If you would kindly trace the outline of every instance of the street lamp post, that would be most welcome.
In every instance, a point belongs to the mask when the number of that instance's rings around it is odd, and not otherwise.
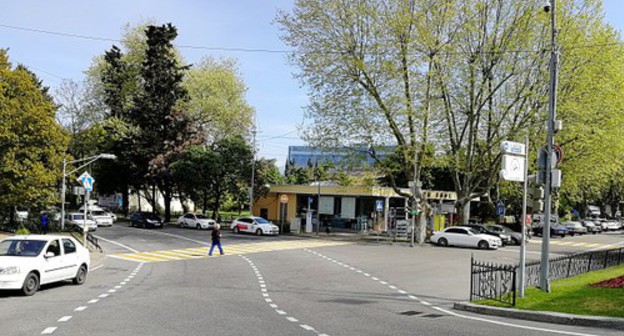
[[[65,158],[63,160],[63,171],[61,193],[61,230],[64,230],[65,212],[66,177],[79,170],[89,165],[95,161],[99,159],[114,159],[118,158],[113,154],[109,154],[103,153],[101,154],[81,159],[71,161],[67,162]],[[70,172],[66,172],[67,164],[71,164],[81,162],[85,162],[83,161],[88,161]]]

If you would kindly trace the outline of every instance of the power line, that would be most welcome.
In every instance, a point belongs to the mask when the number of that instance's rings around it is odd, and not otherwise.
[[[344,52],[338,51],[326,51],[320,52],[310,51],[302,52],[294,50],[278,50],[261,48],[217,47],[198,46],[188,45],[174,45],[179,48],[215,51],[241,52],[262,53],[295,54],[345,54]],[[11,29],[31,32],[58,36],[108,42],[115,42],[120,43],[124,41],[117,39],[105,37],[101,37],[78,34],[61,32],[25,27],[3,24],[0,23],[0,27]],[[542,49],[524,50],[519,49],[517,50],[491,51],[479,51],[474,54],[496,54],[519,53],[540,53],[548,51],[547,47]],[[565,49],[582,49],[615,46],[622,46],[622,43],[615,42],[609,43],[565,46]],[[448,55],[455,54],[464,54],[467,52],[461,52],[443,51],[439,53]],[[426,54],[426,51],[420,51],[421,54]]]

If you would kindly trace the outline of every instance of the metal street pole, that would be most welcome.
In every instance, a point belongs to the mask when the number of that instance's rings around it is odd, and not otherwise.
[[[520,255],[519,282],[519,296],[524,298],[525,284],[525,275],[526,253],[526,218],[528,180],[529,139],[528,130],[525,141],[525,169],[524,173],[523,194],[522,206],[521,229],[521,242]]]
[[[88,231],[87,222],[87,212],[88,204],[90,193],[88,190],[85,190],[84,202],[83,225],[83,244],[86,248],[87,246],[87,229]]]
[[[540,289],[545,292],[550,292],[549,266],[549,260],[550,224],[552,205],[551,207],[551,179],[554,141],[554,122],[556,118],[556,111],[557,89],[558,80],[557,76],[558,60],[558,52],[556,42],[557,35],[556,6],[556,0],[551,0],[550,4],[551,16],[551,48],[550,71],[549,108],[547,130],[546,163],[545,172],[545,202],[544,206],[545,210],[543,232],[540,275]]]
[[[252,167],[250,186],[250,192],[249,211],[251,216],[253,216],[254,191],[255,177],[255,166],[256,144],[256,133],[255,124],[254,127],[252,131],[253,137],[253,145],[252,152],[253,150]]]
[[[63,170],[62,174],[63,174],[62,178],[61,199],[61,231],[65,230],[64,229],[65,213],[65,203],[66,185],[65,187],[66,181],[66,160],[64,157],[63,162]]]
[[[418,208],[418,204],[417,204],[420,200],[418,196],[419,190],[418,162],[418,148],[416,147],[414,159],[414,178],[413,182],[414,186],[413,191],[413,197],[414,199],[412,208],[410,208],[410,213],[412,214],[411,227],[411,232],[410,247],[414,247],[415,237],[415,231],[417,222],[416,218],[418,214],[416,214],[414,210]]]
[[[317,235],[319,234],[320,230],[320,197],[321,191],[320,178],[320,174],[319,172],[319,177],[317,180],[317,198],[318,202],[317,207],[316,219]]]

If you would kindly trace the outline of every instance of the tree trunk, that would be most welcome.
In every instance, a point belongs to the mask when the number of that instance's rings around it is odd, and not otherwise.
[[[127,186],[123,187],[122,196],[122,202],[123,212],[125,217],[128,217],[129,209],[129,188],[130,187]]]
[[[170,206],[171,204],[172,194],[170,190],[164,190],[163,192],[162,190],[164,201],[164,222],[166,223],[170,221],[171,217],[171,211]]]
[[[465,199],[467,200],[459,200],[457,206],[458,225],[465,225],[469,223],[470,213],[470,199]]]
[[[154,182],[152,185],[152,212],[156,213],[157,211],[157,205],[156,190],[156,186]]]

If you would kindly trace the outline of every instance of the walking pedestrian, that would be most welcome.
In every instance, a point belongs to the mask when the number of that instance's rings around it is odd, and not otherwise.
[[[48,230],[48,218],[46,214],[42,214],[41,219],[41,226],[42,232],[43,234],[47,234]]]
[[[212,256],[213,250],[216,245],[219,248],[220,254],[223,255],[223,251],[220,240],[221,234],[220,228],[220,224],[216,224],[212,232],[212,244],[209,252],[209,256]]]

